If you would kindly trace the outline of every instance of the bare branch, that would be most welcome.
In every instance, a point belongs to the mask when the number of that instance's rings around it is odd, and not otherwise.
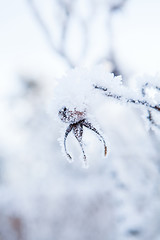
[[[119,0],[121,1],[115,2],[113,0],[113,4],[112,1],[110,6],[109,5],[109,10],[108,14],[109,14],[107,26],[107,28],[109,39],[109,49],[108,60],[112,63],[113,67],[112,72],[113,72],[115,76],[122,75],[122,72],[117,61],[116,56],[114,44],[114,40],[113,25],[113,17],[115,12],[118,11],[122,10],[127,0]],[[123,75],[124,77],[124,72]]]
[[[160,91],[160,87],[156,86],[154,86],[154,85],[147,82],[148,83],[145,83],[142,87],[142,95],[145,96],[146,94],[146,89],[147,87],[151,87],[159,91]],[[147,118],[152,125],[160,129],[160,125],[156,123],[154,119],[153,120],[153,115],[151,110],[148,110],[148,114]]]
[[[54,42],[53,38],[48,28],[40,14],[35,4],[34,5],[34,0],[27,0],[28,4],[29,4],[30,8],[32,11],[43,32],[50,47],[54,53],[58,53],[62,58],[64,58],[68,65],[72,68],[74,67],[74,64],[73,63],[67,55],[64,50],[65,49],[60,46],[59,48],[57,47],[56,46]]]
[[[153,109],[160,112],[160,104],[158,105],[153,105],[146,101],[135,99],[123,97],[124,96],[119,95],[109,92],[107,88],[101,87],[102,86],[93,85],[95,89],[98,89],[104,91],[106,96],[108,97],[115,98],[115,99],[123,101],[127,103],[132,103],[137,105],[141,105],[147,107],[151,109]]]
[[[160,125],[155,122],[153,118],[152,113],[151,111],[148,111],[148,115],[147,118],[151,124],[159,129],[160,129]]]

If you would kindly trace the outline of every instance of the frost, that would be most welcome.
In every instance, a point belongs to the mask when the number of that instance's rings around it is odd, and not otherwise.
[[[119,92],[118,90],[122,80],[121,76],[116,77],[115,78],[113,73],[110,73],[106,71],[104,67],[100,66],[98,66],[90,69],[84,68],[76,68],[72,70],[71,70],[62,78],[58,80],[58,84],[57,87],[54,92],[54,101],[53,99],[54,107],[57,112],[64,106],[70,109],[71,110],[77,109],[80,111],[84,111],[86,108],[88,114],[93,105],[96,109],[97,105],[96,100],[98,101],[98,97],[99,99],[101,95],[95,90],[94,86],[96,85],[105,88],[109,87],[109,89],[113,89],[117,92]]]
[[[130,88],[122,84],[122,77],[120,76],[115,77],[113,73],[108,73],[103,66],[97,66],[90,69],[82,68],[77,68],[70,71],[62,78],[58,82],[57,88],[55,90],[55,98],[54,102],[55,106],[55,115],[63,122],[68,124],[64,136],[64,149],[67,156],[71,161],[72,157],[68,152],[66,142],[68,135],[72,132],[79,143],[83,154],[83,160],[87,163],[87,159],[84,148],[83,143],[83,132],[84,128],[88,128],[98,135],[99,139],[104,145],[104,155],[107,155],[107,148],[105,140],[102,133],[101,135],[92,123],[94,118],[94,114],[99,107],[100,99],[102,100],[101,102],[106,101],[113,101],[128,105],[134,106],[142,110],[145,114],[145,119],[149,122],[148,127],[149,130],[149,124],[158,129],[159,128],[159,123],[157,123],[157,115],[159,115],[159,109],[158,105],[159,99],[155,98],[158,96],[160,90],[158,86],[154,84],[154,80],[151,85],[148,80],[146,83],[142,77],[139,81],[139,87],[134,88]],[[152,115],[152,109],[154,112]],[[102,95],[104,99],[102,99]],[[62,146],[62,140],[61,143]]]
[[[88,128],[96,134],[101,142],[103,143],[104,147],[104,155],[107,156],[107,146],[105,140],[103,136],[92,123],[89,119],[92,115],[92,104],[96,108],[98,108],[96,101],[95,100],[101,95],[96,90],[96,86],[102,86],[102,88],[109,86],[112,88],[117,84],[120,85],[122,80],[121,77],[116,77],[111,73],[106,72],[104,67],[98,66],[94,68],[89,70],[82,68],[78,68],[71,71],[65,76],[59,80],[59,83],[55,92],[56,105],[55,109],[56,111],[56,115],[65,123],[69,124],[65,131],[64,138],[64,149],[67,156],[71,162],[72,158],[67,149],[66,141],[69,134],[73,132],[75,137],[78,141],[80,145],[81,149],[83,153],[83,159],[86,166],[87,166],[87,157],[86,157],[83,145],[83,132],[84,128]],[[61,143],[62,146],[62,140]]]
[[[139,72],[159,71],[159,59],[160,53],[159,40],[159,13],[160,1],[94,0],[58,0],[48,1],[29,0],[27,1],[13,1],[12,5],[5,1],[1,1],[1,39],[0,104],[0,113],[1,119],[0,134],[0,240],[7,240],[109,240],[160,240],[160,116],[160,80],[159,75],[150,75],[134,76]],[[79,67],[63,74],[66,69],[81,65],[92,66],[98,63],[102,63],[104,67],[98,66],[87,68]],[[94,131],[90,129],[91,125],[98,131],[105,141],[107,146],[107,156],[105,157],[104,141]],[[64,140],[66,129],[68,136],[66,140],[66,149],[72,158],[67,157],[64,146]],[[51,102],[50,108],[51,116],[46,112],[46,105]],[[65,158],[70,162],[74,160],[70,165]],[[88,170],[82,168],[89,166]],[[57,86],[55,88],[55,77]]]

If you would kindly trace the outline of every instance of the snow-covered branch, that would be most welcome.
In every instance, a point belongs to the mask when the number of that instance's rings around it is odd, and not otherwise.
[[[152,112],[152,110],[160,113],[160,104],[156,104],[154,105],[150,103],[150,102],[146,100],[127,97],[122,95],[118,95],[112,92],[107,88],[101,87],[103,86],[93,85],[94,88],[100,90],[104,92],[105,96],[116,99],[117,100],[121,101],[125,103],[129,103],[134,104],[140,106],[146,107],[148,113],[147,120],[149,120],[150,124],[155,127],[159,129],[160,129],[160,124],[157,123],[154,119]],[[152,84],[146,83],[145,83],[141,91],[144,98],[146,94],[145,90],[147,87],[151,87],[159,91],[160,91],[160,87],[151,85]]]
[[[145,106],[145,107],[153,109],[160,112],[160,104],[158,105],[153,105],[146,101],[147,100],[142,100],[129,98],[119,95],[113,93],[109,91],[107,90],[109,89],[100,86],[94,85],[93,85],[95,89],[98,89],[104,91],[106,96],[109,97],[114,98],[121,101],[128,103],[133,103],[133,104]]]
[[[69,72],[66,76],[62,78],[59,82],[56,101],[57,105],[56,116],[58,111],[59,118],[65,123],[68,123],[68,127],[65,132],[64,140],[61,140],[64,144],[65,153],[70,160],[73,158],[70,155],[67,150],[66,144],[66,140],[68,136],[71,131],[73,132],[75,137],[78,141],[81,147],[83,154],[83,158],[86,163],[87,159],[83,146],[83,129],[88,128],[98,135],[100,139],[104,144],[105,152],[105,156],[107,152],[107,146],[104,138],[102,132],[100,135],[98,128],[95,128],[93,122],[94,115],[91,111],[93,105],[98,107],[98,102],[100,97],[104,95],[104,96],[119,102],[123,104],[130,104],[139,107],[144,112],[146,120],[149,120],[150,125],[160,129],[159,121],[157,117],[160,113],[159,94],[160,88],[156,85],[147,83],[143,83],[144,81],[143,79],[139,80],[140,88],[132,89],[122,84],[122,80],[121,76],[115,77],[113,73],[107,72],[103,66],[96,66],[89,70],[82,68],[77,68]],[[156,95],[152,93],[152,89],[156,91]],[[78,88],[78,94],[76,93]],[[91,116],[92,114],[93,118]]]

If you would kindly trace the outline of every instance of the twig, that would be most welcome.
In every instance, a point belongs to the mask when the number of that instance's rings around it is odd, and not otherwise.
[[[153,118],[152,114],[150,110],[148,110],[148,114],[147,118],[151,124],[160,129],[160,125],[155,122]]]
[[[146,91],[145,91],[147,87],[151,87],[159,91],[160,91],[160,87],[156,86],[153,85],[149,83],[145,83],[142,87],[142,92],[143,98],[146,94]],[[156,123],[154,119],[153,120],[153,115],[151,110],[148,110],[148,114],[147,118],[151,124],[160,129],[160,125]]]
[[[153,105],[146,101],[136,99],[128,98],[124,97],[120,95],[114,94],[110,92],[108,92],[108,89],[100,86],[94,85],[92,86],[96,89],[98,89],[104,91],[106,96],[117,99],[118,100],[122,100],[126,102],[127,103],[133,103],[137,105],[140,105],[145,106],[149,108],[153,109],[160,112],[160,105]]]
[[[59,48],[55,46],[52,36],[47,26],[43,20],[39,12],[36,7],[36,5],[35,5],[33,0],[27,0],[28,3],[35,17],[41,28],[43,32],[46,37],[46,39],[48,42],[51,48],[54,53],[56,52],[57,53],[63,58],[65,59],[68,65],[72,68],[74,67],[74,65],[65,52],[63,48]]]

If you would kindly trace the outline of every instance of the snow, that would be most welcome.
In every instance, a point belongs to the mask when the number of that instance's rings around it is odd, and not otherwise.
[[[27,1],[13,1],[8,0],[0,3],[1,26],[0,41],[0,63],[1,67],[0,74],[0,167],[0,238],[7,240],[13,239],[40,240],[53,239],[64,240],[87,239],[98,240],[127,240],[131,239],[142,240],[160,240],[160,190],[159,186],[160,154],[159,144],[160,138],[160,130],[148,121],[148,107],[126,102],[128,98],[149,102],[154,105],[160,103],[159,90],[155,86],[160,87],[159,74],[159,1],[141,1],[133,0],[127,1],[123,9],[114,13],[113,19],[113,44],[116,55],[116,59],[124,75],[115,77],[112,73],[108,72],[107,64],[109,48],[109,33],[107,29],[109,17],[108,12],[108,1],[91,0],[74,2],[70,26],[64,47],[68,57],[77,65],[85,66],[70,70],[67,61],[49,46],[47,39],[31,10]],[[104,152],[102,143],[90,129],[84,128],[83,139],[84,147],[89,165],[88,169],[82,168],[83,158],[79,144],[72,133],[67,137],[68,151],[73,156],[74,162],[70,165],[63,156],[59,142],[59,137],[63,148],[64,133],[70,122],[62,122],[57,113],[65,106],[72,111],[87,111],[85,116],[100,132],[106,141],[108,149],[108,155],[104,159]],[[35,1],[35,3],[52,33],[55,46],[59,45],[62,31],[62,23],[66,15],[61,9],[58,1],[42,1]],[[105,92],[94,88],[93,85],[101,86],[114,94],[124,96],[119,100],[106,96]],[[152,110],[153,120],[159,124],[159,112]],[[95,63],[102,62],[104,58],[104,65],[95,67]],[[142,87],[147,83],[145,95],[142,94]],[[27,84],[32,80],[34,84]]]

